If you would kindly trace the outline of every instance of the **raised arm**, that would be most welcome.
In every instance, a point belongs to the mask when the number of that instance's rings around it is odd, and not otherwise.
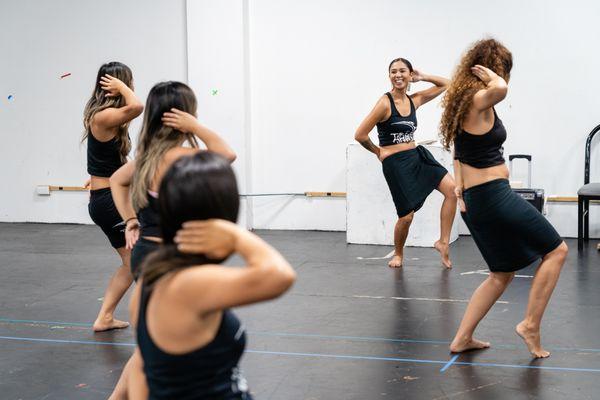
[[[164,113],[162,120],[165,125],[181,131],[185,133],[192,133],[205,144],[208,150],[219,154],[226,158],[232,163],[236,158],[236,154],[221,136],[198,122],[197,118],[190,114],[174,108],[169,112]]]
[[[176,239],[180,251],[205,254],[212,258],[223,258],[233,253],[239,254],[246,263],[246,267],[203,266],[199,268],[191,268],[181,273],[179,282],[180,286],[178,292],[187,298],[185,303],[192,304],[199,314],[268,300],[279,296],[289,289],[296,277],[295,272],[281,254],[257,236],[228,221],[218,220],[207,221],[192,221],[184,224],[184,229],[178,232]]]
[[[476,92],[473,98],[473,107],[479,111],[484,111],[492,107],[503,100],[506,97],[508,89],[508,85],[505,80],[490,69],[479,65],[477,65],[471,68],[472,73],[478,77],[486,86],[485,88]]]
[[[128,87],[125,83],[118,79],[109,75],[105,75],[100,82],[102,89],[106,92],[105,96],[110,97],[122,96],[125,102],[124,107],[114,108],[107,108],[95,114],[92,123],[94,127],[94,132],[99,131],[109,130],[124,124],[132,120],[141,114],[143,110],[143,105],[136,96],[132,89]]]
[[[132,249],[139,236],[139,223],[134,209],[131,200],[130,192],[129,188],[131,184],[135,170],[135,160],[128,162],[118,169],[110,178],[110,184],[113,200],[118,211],[121,217],[126,223],[125,231],[126,241],[126,249]]]
[[[416,93],[410,96],[416,108],[434,99],[446,90],[449,85],[450,81],[449,79],[433,75],[425,74],[415,69],[412,74],[412,81],[415,82],[423,81],[432,83],[434,86]]]
[[[358,127],[355,134],[355,140],[361,144],[365,149],[373,153],[379,158],[380,152],[380,148],[373,143],[369,137],[369,133],[373,130],[377,123],[384,120],[387,112],[386,103],[387,105],[387,97],[382,96],[371,111]]]

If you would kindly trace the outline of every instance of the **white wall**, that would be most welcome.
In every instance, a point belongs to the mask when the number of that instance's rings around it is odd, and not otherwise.
[[[587,133],[600,121],[595,72],[600,68],[600,55],[593,50],[600,28],[594,19],[600,14],[600,5],[590,0],[576,0],[566,3],[555,0],[487,2],[483,8],[476,0],[411,2],[392,0],[305,0],[188,0],[188,14],[183,0],[79,2],[75,0],[0,2],[0,21],[6,35],[0,43],[2,57],[0,91],[1,178],[7,189],[0,204],[0,221],[88,221],[85,194],[56,193],[44,199],[34,195],[37,184],[79,184],[85,177],[85,147],[79,147],[81,112],[90,93],[97,68],[102,62],[115,59],[129,64],[134,71],[138,93],[143,99],[154,82],[167,79],[185,80],[189,58],[189,80],[199,96],[201,120],[231,140],[241,158],[235,164],[243,191],[258,193],[320,191],[345,191],[345,146],[352,141],[355,128],[382,93],[389,89],[387,66],[390,59],[403,55],[425,72],[449,76],[465,48],[474,40],[492,33],[513,51],[515,64],[508,98],[497,109],[509,131],[506,153],[531,153],[534,159],[533,184],[546,189],[547,194],[574,195],[583,181],[583,147]],[[345,230],[345,200],[273,197],[253,199],[246,221],[255,228],[313,229]],[[550,205],[548,217],[563,235],[574,236],[576,227],[576,207],[566,204]],[[441,110],[436,100],[419,110],[418,140],[436,137]],[[591,235],[600,236],[600,212],[593,206]],[[600,181],[600,161],[592,165],[592,176]],[[74,74],[63,80],[57,78],[66,71]],[[135,138],[139,124],[133,124],[132,133]],[[413,91],[428,86],[419,82]],[[597,145],[593,157],[600,159]],[[191,32],[186,36],[186,20]],[[186,37],[191,43],[186,53]]]
[[[515,64],[508,98],[497,109],[509,131],[505,154],[528,153],[533,155],[533,186],[545,188],[547,194],[574,195],[583,181],[583,149],[586,135],[600,120],[600,102],[593,89],[595,73],[600,68],[600,55],[592,50],[600,31],[595,19],[600,13],[600,6],[597,2],[580,0],[569,2],[539,0],[526,2],[514,0],[482,4],[474,0],[456,2],[434,1],[414,2],[390,0],[348,0],[342,3],[332,0],[253,0],[248,3],[248,41],[250,85],[251,137],[252,160],[249,178],[254,192],[301,192],[309,190],[344,191],[344,150],[353,137],[354,130],[382,93],[388,90],[387,66],[390,59],[400,56],[410,59],[415,67],[429,73],[450,76],[463,51],[476,39],[492,35],[505,43],[513,52]],[[257,199],[252,209],[255,228],[265,228],[345,230],[345,202],[331,199],[283,198]],[[548,206],[548,217],[563,235],[573,236],[576,230],[575,207],[566,203]],[[441,109],[436,100],[419,110],[418,139],[436,138]],[[600,212],[592,208],[592,235],[600,235]],[[593,176],[600,180],[600,162],[592,166]],[[418,83],[413,90],[424,88],[428,84]],[[190,47],[189,58],[193,58],[196,50]]]
[[[83,108],[92,92],[98,68],[104,62],[115,60],[123,62],[133,69],[136,92],[143,102],[152,85],[161,80],[187,80],[185,5],[184,0],[141,0],[131,1],[107,0],[100,2],[71,0],[35,1],[0,1],[0,25],[4,31],[0,46],[1,61],[0,66],[0,179],[4,186],[0,209],[0,221],[81,222],[91,223],[87,211],[87,193],[54,193],[47,198],[35,195],[36,184],[81,185],[87,177],[85,145],[80,145]],[[130,128],[132,139],[136,140],[140,124],[138,119]],[[73,75],[61,80],[59,76],[69,72]],[[13,100],[6,99],[10,93],[14,96]]]
[[[198,117],[200,121],[223,136],[236,152],[237,158],[233,165],[237,177],[240,193],[247,193],[251,191],[249,176],[251,165],[249,146],[250,123],[249,118],[249,93],[247,86],[249,79],[247,60],[247,46],[245,40],[245,16],[247,12],[243,1],[237,0],[192,0],[187,2],[188,54],[193,55],[188,59],[189,84],[196,94],[198,101]],[[251,213],[246,215],[247,199],[243,197],[240,222],[247,226],[252,227]]]

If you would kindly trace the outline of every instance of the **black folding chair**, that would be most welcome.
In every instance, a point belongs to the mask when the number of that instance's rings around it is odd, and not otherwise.
[[[590,183],[590,157],[592,140],[595,134],[600,131],[600,125],[597,125],[590,133],[586,141],[585,151],[584,184],[578,191],[578,248],[583,249],[583,242],[589,240],[589,204],[590,200],[600,200],[600,183]]]

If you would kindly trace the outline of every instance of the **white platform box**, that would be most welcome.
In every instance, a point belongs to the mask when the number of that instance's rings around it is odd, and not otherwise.
[[[347,166],[346,171],[347,193],[347,243],[393,245],[393,232],[397,217],[393,201],[382,171],[381,162],[371,153],[367,151],[359,144],[348,144],[347,151]],[[444,197],[435,189],[420,210],[415,214],[405,246],[428,247],[433,247],[434,242],[439,239],[440,223],[440,209]],[[440,163],[452,173],[452,156],[438,144],[425,146]],[[458,237],[458,220],[460,216],[458,212],[452,228],[450,242],[455,241]]]

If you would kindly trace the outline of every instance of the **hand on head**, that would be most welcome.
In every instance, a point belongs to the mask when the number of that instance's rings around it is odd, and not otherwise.
[[[418,82],[423,80],[423,75],[425,75],[418,70],[414,69],[413,68],[413,72],[411,74],[413,84],[414,82]]]
[[[121,80],[110,75],[106,74],[105,76],[101,77],[100,84],[102,88],[106,92],[105,95],[107,97],[115,97],[120,95],[122,90],[125,85]]]
[[[473,67],[471,67],[471,72],[477,77],[484,83],[487,84],[493,79],[498,76],[495,72],[488,68],[480,65],[476,65]]]
[[[182,252],[196,254],[203,254],[212,259],[223,259],[232,254],[235,250],[237,225],[231,222],[219,219],[208,219],[210,220],[189,221],[184,223],[182,227],[175,236],[174,241],[177,245],[178,250]]]
[[[163,114],[162,121],[164,125],[180,131],[186,133],[191,133],[198,124],[196,117],[186,112],[179,110],[173,107],[170,111]]]

